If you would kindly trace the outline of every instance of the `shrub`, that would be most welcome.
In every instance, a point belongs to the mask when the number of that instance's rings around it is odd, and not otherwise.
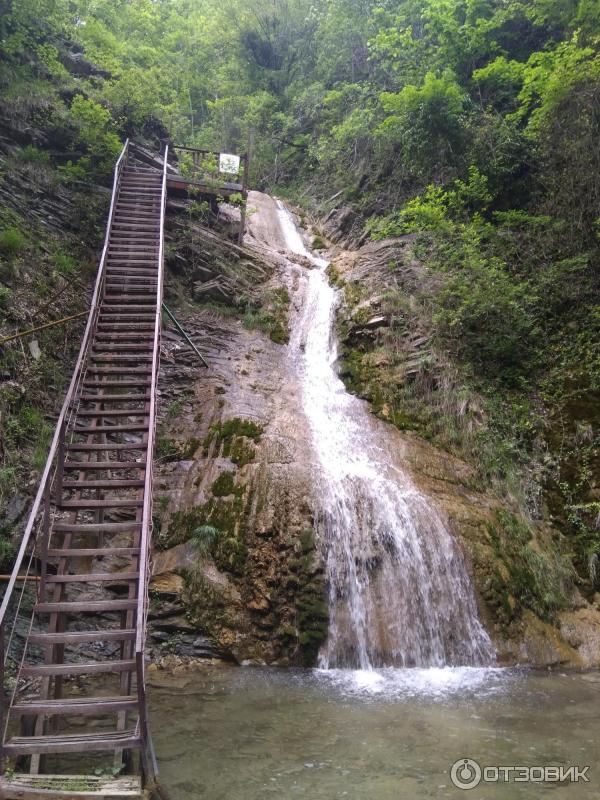
[[[531,300],[527,284],[513,282],[499,263],[483,262],[475,265],[465,264],[465,269],[449,278],[436,301],[438,307],[434,318],[442,334],[452,342],[459,356],[475,365],[479,371],[493,375],[500,375],[508,384],[528,366],[528,359],[532,351],[536,329],[534,319],[528,308]]]
[[[77,264],[74,258],[70,255],[61,250],[57,250],[52,257],[53,262],[55,267],[60,274],[66,277],[72,276],[77,271]]]
[[[212,525],[204,524],[194,529],[191,536],[191,540],[197,553],[199,558],[203,560],[211,555],[213,549],[219,538],[220,533],[219,529]]]
[[[8,307],[10,299],[12,292],[10,288],[4,286],[0,286],[0,308],[6,309]]]
[[[9,227],[0,232],[0,254],[9,259],[16,257],[25,248],[27,240],[24,234],[17,227]]]
[[[226,471],[221,474],[213,483],[211,489],[213,495],[217,497],[224,497],[233,494],[235,489],[235,484],[234,477],[232,472]]]
[[[42,166],[48,166],[50,162],[50,156],[47,151],[41,150],[32,145],[28,145],[17,151],[16,159],[21,162],[33,165]]]

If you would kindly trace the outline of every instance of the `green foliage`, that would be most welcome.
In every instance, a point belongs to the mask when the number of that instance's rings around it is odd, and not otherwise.
[[[467,99],[465,93],[458,84],[451,72],[447,71],[440,79],[430,72],[425,75],[422,86],[407,85],[397,94],[387,92],[381,95],[382,108],[388,114],[376,132],[382,137],[400,145],[404,157],[418,173],[428,174],[439,169],[444,171],[449,166],[457,163],[464,146],[464,129],[462,121]]]
[[[468,218],[468,213],[486,211],[493,198],[490,193],[488,179],[474,166],[469,167],[467,183],[457,179],[448,190],[430,183],[424,194],[409,200],[399,212],[380,218],[373,217],[366,226],[374,239],[378,239],[410,233],[434,232],[450,235],[457,230],[456,221]]]
[[[50,154],[46,151],[38,148],[32,145],[28,145],[17,151],[16,158],[19,162],[29,164],[40,166],[48,166],[50,162]]]
[[[66,278],[71,277],[77,272],[77,263],[73,256],[59,249],[54,252],[52,259],[54,266],[59,274]]]
[[[91,159],[88,157],[81,157],[76,164],[72,160],[68,160],[66,164],[57,166],[57,173],[60,181],[66,185],[70,185],[80,181],[84,181],[90,177],[91,167]]]
[[[217,424],[213,427],[213,431],[216,437],[219,441],[226,442],[236,436],[243,436],[257,441],[263,433],[263,427],[252,420],[236,417]]]
[[[216,497],[225,497],[233,494],[235,489],[235,482],[233,473],[227,471],[222,473],[212,484],[211,489],[212,494]]]
[[[573,578],[573,571],[568,558],[563,555],[553,543],[547,541],[540,543],[533,538],[533,531],[522,519],[501,509],[497,514],[497,526],[489,528],[490,537],[497,553],[508,566],[509,575],[508,590],[514,597],[518,604],[516,612],[528,607],[543,619],[552,619],[555,613],[566,605]]]
[[[199,558],[203,560],[210,556],[214,547],[218,540],[221,532],[214,526],[206,524],[197,527],[192,531],[191,539]]]
[[[25,235],[18,228],[10,227],[0,231],[0,255],[9,260],[14,258],[18,255],[25,249],[27,242]]]
[[[111,172],[116,157],[122,149],[122,144],[114,129],[114,123],[109,110],[93,100],[77,94],[72,102],[70,112],[78,130],[78,138],[87,148],[89,154],[96,162],[100,171]]]
[[[459,357],[471,363],[483,374],[500,375],[509,384],[527,367],[536,331],[533,320],[528,307],[532,302],[527,285],[515,283],[500,264],[474,260],[465,262],[463,271],[451,276],[436,300],[439,308],[434,317],[442,335],[452,342]],[[463,245],[466,258],[471,255],[468,247]]]
[[[289,340],[288,317],[290,301],[289,293],[285,287],[281,287],[267,292],[261,299],[260,305],[254,305],[247,307],[244,317],[244,325],[248,330],[258,329],[268,334],[270,339],[277,344],[286,344]]]

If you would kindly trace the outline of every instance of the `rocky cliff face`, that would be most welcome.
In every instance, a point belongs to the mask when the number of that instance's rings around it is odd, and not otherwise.
[[[287,340],[287,313],[273,299],[288,297],[291,290],[288,257],[280,251],[272,199],[253,193],[249,204],[256,209],[250,218],[250,230],[244,250],[212,240],[199,244],[186,221],[173,256],[181,264],[179,298],[174,297],[178,317],[207,358],[211,369],[204,369],[194,352],[168,333],[166,337],[161,370],[161,398],[162,418],[156,486],[156,520],[153,591],[156,601],[151,638],[160,645],[159,652],[186,656],[213,655],[241,661],[287,664],[313,663],[326,630],[323,573],[314,541],[308,435],[297,408],[297,390],[282,340]],[[194,268],[193,258],[211,248],[211,258]],[[203,301],[198,305],[184,296],[189,291]],[[176,238],[178,223],[173,218],[172,233]],[[184,251],[185,263],[176,256]],[[196,228],[196,237],[206,235]]]
[[[388,422],[402,461],[416,483],[440,508],[466,551],[477,593],[481,617],[494,641],[500,664],[525,663],[539,666],[562,664],[591,667],[600,664],[600,594],[585,600],[574,585],[574,573],[564,552],[566,542],[542,513],[536,521],[525,515],[508,491],[504,497],[490,490],[477,470],[477,459],[464,460],[427,441],[435,427],[426,425],[410,403],[411,389],[417,379],[431,382],[429,414],[442,418],[445,413],[462,413],[472,430],[463,429],[465,438],[476,433],[482,410],[475,408],[452,409],[450,398],[444,408],[444,391],[453,392],[453,377],[435,371],[432,350],[432,331],[424,326],[415,301],[416,288],[423,275],[423,267],[411,256],[411,237],[368,244],[350,251],[334,247],[331,278],[340,288],[338,329],[342,344],[340,371],[350,389],[371,402],[374,413]],[[405,405],[396,403],[401,388]]]

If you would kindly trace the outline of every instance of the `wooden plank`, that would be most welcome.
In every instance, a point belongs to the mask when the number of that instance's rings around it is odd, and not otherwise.
[[[115,393],[108,393],[104,392],[93,394],[85,393],[80,396],[80,402],[135,402],[147,400],[150,396],[148,392],[145,392],[141,392],[125,394]],[[101,388],[100,384],[97,388]]]
[[[4,753],[9,756],[50,753],[62,753],[99,752],[117,749],[136,748],[140,746],[141,741],[135,729],[123,731],[106,731],[101,733],[87,734],[65,734],[52,736],[13,737],[4,746]]]
[[[144,423],[131,423],[126,425],[108,425],[92,427],[75,427],[73,430],[74,433],[91,435],[101,433],[114,433],[121,432],[130,433],[148,431],[148,424]]]
[[[108,582],[131,581],[136,580],[139,576],[137,572],[121,572],[99,573],[90,572],[88,573],[79,573],[75,574],[65,573],[58,575],[49,575],[45,578],[47,583],[65,583]]]
[[[30,643],[43,645],[60,644],[71,645],[75,644],[86,643],[116,641],[132,641],[135,637],[135,629],[104,629],[84,631],[49,633],[31,633],[28,640]]]
[[[114,673],[135,671],[135,661],[125,661],[85,662],[75,664],[51,664],[27,665],[22,667],[21,675],[28,676],[84,675],[91,674]]]
[[[39,602],[34,605],[34,612],[39,613],[51,614],[58,613],[99,613],[128,610],[136,607],[137,603],[135,601],[127,599],[120,599],[118,600],[109,600],[91,601],[87,600],[75,601]]]
[[[116,556],[132,556],[139,555],[139,547],[106,547],[102,548],[52,548],[48,550],[48,558],[70,558],[93,557]]]
[[[140,442],[128,443],[120,443],[110,442],[100,443],[78,442],[73,442],[66,447],[67,451],[72,451],[76,452],[83,451],[136,451],[145,449],[146,445]],[[139,463],[143,466],[143,462],[125,461],[115,461],[115,465],[133,463]],[[75,467],[82,464],[94,463],[92,462],[83,462],[75,461],[73,463]]]
[[[54,524],[53,531],[56,532],[86,534],[105,533],[116,533],[139,532],[141,525],[138,521],[133,520],[126,522],[76,523],[66,523],[58,522]]]
[[[83,387],[87,389],[92,388],[147,388],[151,385],[149,380],[123,379],[125,380],[113,381],[83,381]]]
[[[150,375],[151,373],[148,367],[139,368],[131,367],[124,368],[112,367],[92,367],[94,368],[87,368],[86,375]]]
[[[90,417],[98,419],[102,419],[114,417],[133,417],[148,416],[148,412],[143,409],[116,409],[94,410],[84,410],[79,410],[77,416]],[[109,402],[108,398],[94,396],[90,402]],[[126,401],[139,401],[140,398],[129,396]]]
[[[91,509],[99,509],[134,508],[138,508],[142,506],[143,501],[135,498],[120,498],[112,496],[99,500],[82,498],[74,500],[61,500],[59,504],[59,508],[64,509],[76,509],[80,510]]]
[[[144,480],[122,479],[116,479],[94,480],[67,480],[63,481],[63,489],[92,489],[127,488],[142,488],[144,485]]]
[[[24,703],[15,704],[11,709],[11,713],[21,716],[45,714],[52,715],[80,715],[87,716],[95,714],[104,714],[135,709],[138,701],[136,696],[131,695],[120,697],[87,697],[67,698],[51,700],[40,700]]]
[[[142,790],[140,777],[103,777],[82,775],[48,775],[14,774],[8,779],[0,779],[0,796],[6,800],[147,800],[147,793]]]

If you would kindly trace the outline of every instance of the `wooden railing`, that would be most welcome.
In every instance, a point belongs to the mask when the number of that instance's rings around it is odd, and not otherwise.
[[[220,175],[229,175],[233,177],[232,173],[222,172],[218,169],[219,159],[224,153],[220,152],[184,146],[176,145],[172,148],[177,152],[191,153],[194,169],[199,172],[202,171],[203,163],[210,158],[216,158],[217,168],[216,172]],[[240,172],[235,174],[240,175],[241,181],[242,192],[246,192],[248,185],[249,159],[247,152],[246,154],[230,154],[240,158]]]
[[[47,459],[10,577],[0,607],[0,732],[0,774],[3,768],[2,746],[5,730],[4,672],[24,593],[20,593],[16,607],[11,610],[12,621],[7,643],[6,638],[8,615],[16,584],[22,579],[24,586],[34,563],[36,551],[41,561],[41,574],[45,573],[45,560],[51,521],[53,496],[61,489],[62,477],[61,468],[68,425],[73,411],[73,402],[78,394],[84,366],[96,324],[105,280],[105,266],[109,243],[109,233],[114,216],[116,199],[123,170],[127,163],[129,144],[127,140],[117,161],[114,172],[112,193],[106,235],[87,322],[71,381],[61,409]],[[38,598],[43,588],[39,581],[37,586]],[[21,574],[27,560],[26,574]]]

